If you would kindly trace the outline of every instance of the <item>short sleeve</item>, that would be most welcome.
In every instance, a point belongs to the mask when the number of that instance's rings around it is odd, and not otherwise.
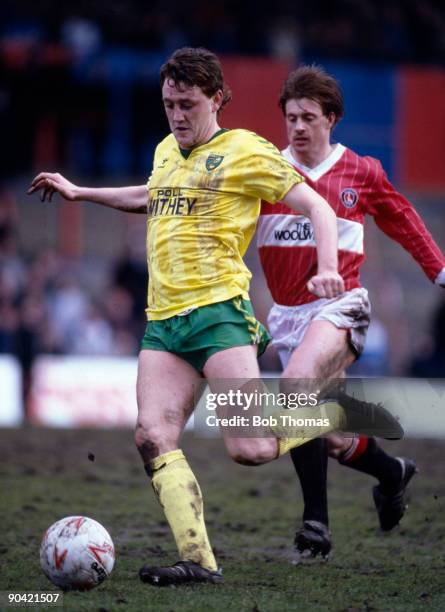
[[[245,194],[271,203],[275,203],[283,199],[290,189],[295,185],[305,180],[282,155],[278,149],[271,143],[253,132],[248,132],[248,137],[243,152],[238,161],[237,171],[241,172],[243,189]]]

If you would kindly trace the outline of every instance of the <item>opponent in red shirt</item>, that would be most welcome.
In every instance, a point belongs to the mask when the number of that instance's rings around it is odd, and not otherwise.
[[[275,303],[268,317],[268,324],[283,366],[283,379],[293,380],[293,386],[304,383],[307,391],[309,378],[318,389],[327,380],[344,376],[344,371],[362,353],[369,323],[370,307],[367,291],[360,284],[359,270],[365,258],[363,226],[366,214],[372,215],[381,230],[404,247],[420,265],[429,279],[439,285],[445,285],[445,258],[409,201],[396,191],[389,181],[379,161],[370,157],[362,157],[340,144],[331,144],[331,132],[344,113],[342,93],[336,80],[320,68],[304,66],[291,73],[283,86],[280,103],[285,118],[289,143],[283,154],[314,189],[328,201],[338,216],[338,249],[339,271],[345,282],[346,293],[334,299],[319,298],[310,292],[310,278],[316,273],[317,259],[312,226],[307,218],[282,204],[263,204],[257,232],[260,257],[269,288]],[[388,456],[372,437],[360,436],[351,439],[332,435],[325,439],[320,438],[293,450],[291,456],[302,486],[304,501],[303,527],[296,533],[295,543],[298,555],[302,558],[320,555],[326,558],[331,548],[326,491],[327,455],[335,457],[343,464],[376,477],[380,483],[372,490],[382,530],[388,531],[398,524],[404,513],[404,491],[416,468],[413,460]]]

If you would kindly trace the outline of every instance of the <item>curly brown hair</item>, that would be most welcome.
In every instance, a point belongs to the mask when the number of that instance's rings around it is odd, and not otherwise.
[[[335,124],[339,122],[344,114],[344,104],[342,92],[339,84],[336,79],[319,66],[313,65],[304,65],[290,73],[283,86],[279,100],[279,105],[285,115],[286,109],[286,104],[288,100],[306,98],[311,99],[319,103],[325,116],[329,116],[331,112],[335,114]]]
[[[221,64],[217,56],[210,51],[204,48],[199,48],[186,47],[176,50],[166,62],[161,66],[160,73],[160,82],[162,87],[166,79],[170,79],[176,84],[182,83],[189,87],[198,86],[206,96],[210,98],[219,90],[223,91],[223,100],[219,112],[231,99],[232,95],[230,90],[224,82],[224,78]]]

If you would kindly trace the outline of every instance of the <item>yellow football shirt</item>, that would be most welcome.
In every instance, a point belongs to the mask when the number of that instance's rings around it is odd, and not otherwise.
[[[149,275],[147,319],[161,320],[186,312],[190,309],[226,300],[238,295],[247,298],[251,274],[242,260],[254,232],[262,199],[272,203],[282,199],[292,186],[304,180],[273,145],[256,134],[246,130],[219,130],[210,141],[187,151],[181,151],[174,136],[170,134],[158,146],[155,152],[152,174],[148,183],[147,255]]]

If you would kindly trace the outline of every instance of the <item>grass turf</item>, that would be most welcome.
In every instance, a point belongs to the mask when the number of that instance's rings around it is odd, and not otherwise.
[[[0,591],[55,591],[40,569],[38,553],[41,537],[48,526],[65,515],[84,514],[98,520],[110,531],[116,547],[117,561],[112,576],[96,589],[86,593],[73,592],[64,595],[64,608],[68,610],[127,611],[157,610],[166,611],[241,611],[260,612],[294,610],[364,611],[379,610],[445,610],[445,487],[443,475],[445,467],[445,442],[412,440],[383,444],[391,453],[415,457],[422,472],[412,480],[409,493],[412,502],[400,528],[388,535],[379,534],[371,494],[373,479],[330,462],[329,483],[330,513],[334,547],[329,563],[295,567],[290,562],[292,537],[301,513],[301,497],[288,458],[257,468],[239,467],[227,458],[220,440],[202,440],[186,434],[182,446],[202,486],[209,534],[225,576],[225,584],[160,589],[139,583],[136,572],[143,563],[167,564],[177,561],[174,542],[142,468],[129,431],[62,431],[27,428],[19,430],[0,430],[0,478],[2,494],[0,500]]]

